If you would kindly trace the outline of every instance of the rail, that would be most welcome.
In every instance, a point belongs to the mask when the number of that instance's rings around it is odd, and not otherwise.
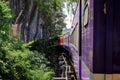
[[[70,63],[64,55],[61,55],[60,57],[62,61],[58,62],[63,65],[59,65],[59,67],[62,67],[62,71],[60,75],[58,76],[60,77],[53,77],[53,80],[69,80],[73,79],[71,80],[76,80],[75,75],[73,75],[74,71],[72,71],[71,66],[69,63]],[[63,66],[64,65],[66,66]],[[64,68],[63,69],[63,67],[64,67]]]
[[[61,36],[61,45],[65,46],[64,45],[67,45],[68,47],[70,47],[71,51],[70,53],[72,57],[73,63],[72,65],[75,71],[76,77],[78,77],[79,78],[79,40],[78,39],[79,39],[79,34],[78,34],[79,32],[78,31],[79,30],[79,24],[78,23],[74,26],[74,28],[72,28],[72,30],[70,32],[67,32],[66,34],[63,35],[63,36]],[[74,75],[71,76],[73,78],[73,80],[76,80]],[[59,80],[59,79],[55,79],[55,80]],[[66,77],[67,77],[67,74],[66,74]],[[66,80],[69,80],[69,79],[66,79]],[[66,66],[67,66],[67,65]],[[67,67],[66,67],[67,68]],[[66,73],[67,73],[67,72]],[[61,78],[62,79],[62,78]],[[63,79],[64,80],[64,79]],[[78,80],[79,80],[79,79]]]
[[[71,31],[68,32],[64,34],[60,37],[60,44],[64,46],[63,47],[67,49],[69,52],[69,53],[71,56],[72,61],[73,61],[71,66],[72,66],[73,69],[74,67],[74,74],[76,75],[71,75],[73,80],[77,80],[75,79],[79,80],[79,44],[80,40],[79,42],[79,37],[80,33],[79,35],[80,31],[79,33],[80,29],[80,25],[79,21],[80,17],[79,19],[80,15],[79,12],[80,14],[80,4],[79,3],[81,2],[78,2],[78,4],[75,15],[73,20],[72,25]]]

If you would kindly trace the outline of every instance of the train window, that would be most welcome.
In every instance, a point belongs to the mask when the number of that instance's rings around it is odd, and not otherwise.
[[[84,9],[83,19],[84,21],[83,20],[84,27],[87,27],[89,22],[89,10],[88,1],[86,1]]]

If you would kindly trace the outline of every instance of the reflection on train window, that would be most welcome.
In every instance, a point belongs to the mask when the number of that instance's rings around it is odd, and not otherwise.
[[[84,14],[83,20],[84,18],[84,27],[87,27],[88,26],[89,18],[89,12],[88,1],[87,1],[85,5],[84,12],[83,16]]]

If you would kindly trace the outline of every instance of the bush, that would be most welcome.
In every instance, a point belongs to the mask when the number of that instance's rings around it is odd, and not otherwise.
[[[0,62],[0,72],[1,72],[0,74],[2,78],[1,79],[5,80],[9,79],[10,80],[52,80],[53,75],[54,77],[54,72],[51,67],[47,66],[51,64],[50,63],[45,57],[44,53],[40,53],[36,51],[33,52],[26,48],[25,49],[21,51],[22,50],[15,50],[9,51],[5,51],[5,55],[4,59],[1,59]]]
[[[14,38],[14,37],[10,35],[11,28],[9,24],[9,20],[13,17],[11,13],[11,11],[7,5],[7,3],[3,1],[0,0],[0,80],[52,80],[53,75],[54,77],[54,72],[51,67],[47,66],[48,65],[50,64],[48,60],[46,59],[44,54],[43,52],[31,51],[28,49],[29,47],[28,45],[23,43],[24,42],[18,41]]]

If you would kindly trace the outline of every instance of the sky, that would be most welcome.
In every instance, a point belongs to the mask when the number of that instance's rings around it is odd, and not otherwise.
[[[66,28],[71,28],[72,23],[74,15],[73,16],[72,9],[70,9],[69,13],[67,9],[67,4],[65,3],[64,2],[65,8],[63,8],[63,13],[68,17],[65,18]],[[76,8],[76,4],[75,3],[73,7]]]
[[[68,12],[67,8],[67,4],[65,2],[65,8],[63,8],[63,12],[67,17],[65,19],[66,26],[67,28],[71,28],[71,25],[73,18],[74,15],[73,14]]]

